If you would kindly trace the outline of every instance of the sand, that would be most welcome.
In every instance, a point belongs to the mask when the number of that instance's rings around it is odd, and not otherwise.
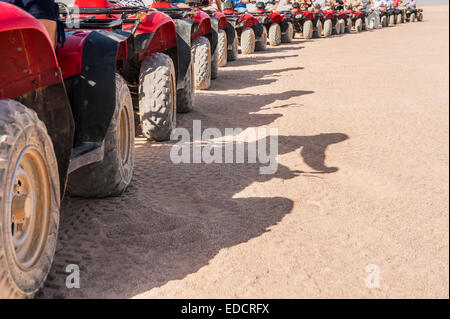
[[[67,198],[62,206],[59,242],[51,274],[38,297],[91,298],[341,298],[449,298],[449,179],[449,72],[449,16],[448,7],[426,7],[424,22],[397,26],[381,30],[308,41],[297,39],[292,43],[240,58],[223,69],[210,90],[197,93],[195,112],[178,116],[178,126],[191,129],[193,119],[201,119],[203,127],[228,128],[279,128],[279,170],[273,175],[259,175],[260,164],[173,164],[168,156],[173,143],[151,143],[138,136],[136,143],[136,165],[131,187],[120,197],[92,200]],[[81,289],[67,289],[65,267],[74,263],[81,267]],[[368,288],[366,267],[373,264],[379,272],[379,288]]]

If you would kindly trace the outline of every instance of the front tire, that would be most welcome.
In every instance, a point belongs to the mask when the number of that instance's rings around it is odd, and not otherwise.
[[[235,36],[231,49],[229,50],[228,51],[227,57],[228,61],[235,61],[238,57],[238,44],[239,40],[238,39],[238,35],[236,31],[235,32]]]
[[[389,25],[394,26],[395,24],[395,20],[396,22],[395,17],[395,15],[391,14],[393,15],[390,15],[389,20]]]
[[[60,189],[58,171],[58,165],[51,140],[43,122],[39,120],[37,114],[17,101],[0,99],[0,168],[0,299],[11,298],[32,298],[45,281],[50,270],[54,256],[58,233],[60,200]]]
[[[276,46],[280,45],[281,41],[281,29],[279,25],[280,24],[272,24],[269,29],[268,35],[269,43],[270,46]]]
[[[316,28],[313,32],[313,38],[320,38],[322,34],[323,30],[322,22],[319,20],[317,20],[316,24]]]
[[[243,55],[246,55],[254,53],[255,49],[255,34],[253,29],[251,28],[246,28],[242,31],[241,38],[241,44],[240,42],[241,47],[241,51]]]
[[[141,69],[139,81],[139,110],[142,129],[144,135],[148,140],[163,141],[169,139],[172,130],[176,124],[176,93],[175,74],[173,62],[168,55],[161,53],[153,53],[144,59],[141,64]]]
[[[194,85],[194,67],[192,59],[191,63],[188,69],[185,79],[185,87],[177,90],[176,105],[177,103],[177,112],[181,113],[185,113],[189,112],[193,109],[195,88]]]
[[[260,24],[259,24],[255,27],[257,28],[261,28],[261,35],[259,39],[255,43],[255,51],[262,51],[266,50],[267,46],[267,40],[268,36],[266,27],[264,25]]]
[[[324,23],[324,28],[323,33],[324,37],[328,37],[331,36],[333,27],[332,25],[332,21],[329,19],[327,19]]]
[[[227,64],[227,35],[225,31],[226,30],[219,30],[218,35],[218,48],[216,49],[218,52],[218,66],[221,67],[225,67]]]
[[[288,22],[288,26],[286,30],[282,35],[281,38],[281,42],[284,43],[291,43],[293,38],[294,31],[293,26],[291,22]]]
[[[416,14],[415,13],[411,13],[409,20],[409,22],[415,22],[416,20]]]
[[[303,38],[306,39],[311,39],[313,35],[313,22],[309,20],[307,21],[305,21],[303,25]]]
[[[118,195],[122,193],[130,184],[133,172],[135,154],[134,149],[135,130],[134,123],[134,113],[132,101],[130,93],[126,83],[120,75],[116,74],[116,103],[115,110],[105,137],[104,144],[104,157],[102,161],[85,166],[71,173],[69,177],[68,190],[71,195],[82,197],[104,197]],[[151,103],[146,100],[145,103]]]
[[[205,90],[209,88],[211,84],[211,48],[209,40],[205,36],[201,36],[194,39],[192,42],[191,52],[194,59],[195,89],[200,90]]]
[[[346,22],[345,28],[345,32],[347,33],[351,33],[352,27],[352,25],[353,23],[351,18],[348,18]]]
[[[355,29],[357,33],[358,31],[358,33],[362,31],[363,27],[363,22],[361,18],[358,18],[355,22]]]

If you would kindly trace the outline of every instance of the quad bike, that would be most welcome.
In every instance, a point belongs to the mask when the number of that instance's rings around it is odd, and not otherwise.
[[[341,26],[340,34],[341,33],[350,33],[352,29],[353,25],[353,23],[351,13],[346,10],[341,10],[340,12],[339,10],[339,15],[338,19],[339,19]]]
[[[324,37],[328,37],[332,35],[332,34],[339,35],[339,34],[344,32],[345,28],[345,20],[344,15],[343,15],[339,13],[334,9],[329,9],[324,12],[323,13],[323,21],[324,19],[323,26],[323,33]]]
[[[302,34],[304,39],[319,38],[321,37],[323,29],[322,22],[322,15],[320,10],[314,11],[305,10],[301,10],[298,3],[294,3],[291,12],[293,17],[294,23],[293,22],[294,30],[294,37],[296,32]]]
[[[275,12],[265,11],[265,2],[258,2],[256,11],[250,13],[257,18],[259,23],[265,26],[268,36],[269,45],[273,46],[277,46],[282,43],[289,43],[292,41],[294,33],[291,14],[282,14]]]
[[[62,15],[66,20],[66,28],[70,31],[76,27],[78,19],[84,19],[83,25],[95,28],[95,23],[87,23],[92,20],[105,21],[111,23],[118,19],[124,21],[121,25],[113,28],[129,34],[123,50],[124,57],[117,67],[117,72],[121,74],[127,82],[133,94],[137,96],[139,101],[138,106],[143,135],[151,140],[161,141],[170,139],[170,135],[176,124],[176,113],[191,110],[193,106],[193,82],[191,60],[189,46],[185,42],[185,37],[189,38],[190,33],[182,34],[176,30],[174,21],[168,16],[155,10],[144,7],[124,8],[104,0],[76,0],[72,9],[60,4]]]
[[[351,20],[351,25],[357,33],[366,30],[365,19],[365,14],[364,12],[357,9],[351,8],[347,9],[347,13],[349,16]]]
[[[60,202],[67,188],[71,194],[90,197],[102,197],[121,194],[130,183],[134,164],[134,115],[130,92],[123,76],[118,73],[118,68],[126,59],[129,40],[133,40],[132,33],[113,30],[122,26],[123,20],[79,19],[80,27],[105,29],[101,31],[79,29],[77,32],[67,33],[64,47],[58,46],[57,56],[46,31],[40,22],[25,11],[11,4],[0,2],[0,58],[4,64],[0,80],[0,298],[30,298],[39,290],[48,275],[53,259],[58,235]]]
[[[236,30],[234,24],[229,22],[227,17],[224,13],[216,11],[207,10],[202,7],[210,5],[211,0],[198,1],[188,0],[187,3],[194,7],[199,8],[210,16],[214,32],[217,32],[217,48],[213,54],[212,61],[212,79],[217,78],[218,68],[226,66],[228,60],[232,61],[237,60],[237,52]],[[228,52],[232,53],[229,59],[228,59]],[[234,51],[236,54],[233,54]]]
[[[190,47],[191,53],[187,55],[193,59],[192,65],[194,66],[190,70],[194,75],[194,88],[200,90],[205,90],[209,88],[211,84],[211,79],[217,77],[218,69],[218,59],[216,50],[218,43],[218,23],[214,23],[208,14],[199,9],[201,2],[197,0],[191,0],[184,2],[193,7],[187,8],[178,8],[171,5],[169,1],[153,1],[152,8],[162,12],[170,16],[174,21],[178,37],[182,39],[184,49]],[[180,112],[189,112],[190,109],[176,109]]]
[[[395,26],[396,22],[397,22],[396,15],[394,8],[390,7],[386,9],[387,18],[387,22],[388,26]]]
[[[224,9],[223,13],[227,16],[229,22],[233,24],[236,31],[236,47],[230,52],[231,56],[237,55],[237,44],[239,41],[241,48],[241,53],[245,55],[253,53],[255,51],[262,51],[266,49],[267,43],[267,31],[264,25],[258,22],[258,19],[252,15],[247,13],[240,13],[234,10],[234,6],[232,1],[226,1],[224,4]]]
[[[366,30],[371,30],[378,29],[380,26],[380,13],[379,11],[374,9],[375,8],[369,8],[369,10],[365,12],[365,23]]]
[[[410,22],[423,21],[423,9],[418,8],[414,7],[407,7],[405,10],[405,20],[406,22]]]
[[[389,16],[387,10],[384,8],[380,8],[379,11],[379,18],[381,27],[383,27],[384,28],[389,26],[389,22],[388,18]]]
[[[397,8],[392,8],[393,11],[395,16],[394,21],[395,24],[400,24],[405,22],[404,15],[403,11],[401,9]]]

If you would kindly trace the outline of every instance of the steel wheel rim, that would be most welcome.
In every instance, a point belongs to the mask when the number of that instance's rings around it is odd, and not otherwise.
[[[119,120],[119,141],[120,145],[119,146],[122,160],[122,164],[125,164],[128,160],[129,156],[130,144],[130,134],[129,115],[126,106],[124,105],[121,110]]]
[[[50,182],[46,164],[39,150],[32,146],[28,146],[20,154],[14,169],[9,189],[9,196],[7,204],[10,245],[12,249],[15,263],[24,271],[31,269],[39,259],[45,245],[48,233],[50,214]]]

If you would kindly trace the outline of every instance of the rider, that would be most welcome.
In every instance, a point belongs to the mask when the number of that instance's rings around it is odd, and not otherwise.
[[[62,44],[64,35],[62,28],[62,25],[58,24],[59,18],[59,8],[57,4],[52,0],[0,0],[1,1],[10,3],[15,5],[26,11],[40,21],[47,31],[51,42],[55,49],[59,40]],[[58,34],[62,35],[58,38]]]

